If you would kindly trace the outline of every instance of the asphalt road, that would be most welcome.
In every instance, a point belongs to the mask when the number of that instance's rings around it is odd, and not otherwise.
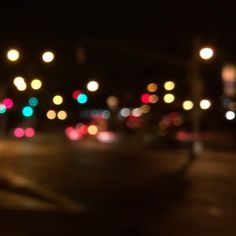
[[[31,141],[1,140],[0,145],[0,235],[91,235],[236,235],[235,221],[236,217],[236,156],[233,152],[205,150],[199,158],[189,162],[188,151],[172,149],[171,147],[167,150],[150,149],[140,145],[126,143],[117,145],[99,144],[91,140],[81,143],[69,143],[64,140],[37,139]]]

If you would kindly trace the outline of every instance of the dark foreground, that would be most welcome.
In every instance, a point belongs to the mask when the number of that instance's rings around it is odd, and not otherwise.
[[[123,144],[123,145],[99,145],[91,141],[77,145],[60,141],[54,142],[40,140],[19,142],[2,140],[0,147],[0,236],[55,235],[213,235],[236,235],[235,221],[236,217],[236,155],[231,152],[210,151],[206,149],[201,157],[189,163],[188,158],[188,152],[184,150],[153,150],[140,146]]]

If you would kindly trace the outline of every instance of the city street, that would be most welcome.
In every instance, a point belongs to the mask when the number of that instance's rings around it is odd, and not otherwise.
[[[32,140],[1,140],[0,147],[0,164],[0,235],[124,235],[235,235],[236,231],[234,220],[236,216],[236,205],[235,201],[236,191],[236,158],[233,152],[205,150],[201,157],[189,163],[187,150],[166,150],[150,149],[144,146],[128,143],[124,144],[100,144],[91,139],[80,143],[70,143],[63,139],[36,138]]]
[[[0,236],[201,236],[236,236],[236,84],[235,5],[226,0],[215,3],[211,1],[191,1],[187,3],[174,0],[62,0],[58,2],[48,1],[46,5],[43,1],[15,0],[5,3],[1,13],[0,64],[1,77],[0,84]]]

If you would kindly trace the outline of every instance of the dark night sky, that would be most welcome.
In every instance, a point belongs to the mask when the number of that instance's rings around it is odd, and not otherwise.
[[[51,78],[46,80],[51,91],[70,91],[78,84],[78,80],[82,85],[90,77],[97,76],[109,93],[129,89],[135,91],[143,86],[144,82],[157,78],[172,78],[184,82],[186,78],[186,72],[184,68],[177,65],[191,58],[194,37],[200,37],[202,42],[211,44],[218,49],[213,65],[203,65],[203,71],[209,77],[217,77],[212,86],[219,89],[220,83],[219,73],[220,67],[225,60],[233,59],[236,51],[235,44],[236,35],[235,20],[235,9],[233,4],[228,1],[214,3],[214,1],[192,1],[186,4],[180,1],[128,0],[107,1],[103,0],[46,2],[20,0],[11,2],[0,9],[0,51],[4,53],[4,48],[13,45],[19,46],[23,52],[22,67],[28,74],[38,73]],[[38,56],[44,48],[53,48],[57,54],[57,59],[55,63],[50,69],[40,65]],[[79,44],[85,46],[88,59],[85,66],[77,66],[75,53]],[[208,69],[215,72],[209,74]],[[29,65],[32,67],[29,72]],[[27,63],[27,68],[23,66]]]

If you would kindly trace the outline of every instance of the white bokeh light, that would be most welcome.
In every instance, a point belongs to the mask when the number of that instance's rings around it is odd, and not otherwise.
[[[53,61],[55,56],[54,57],[54,53],[50,51],[47,51],[43,53],[42,58],[42,59],[45,63],[49,63]]]
[[[225,115],[225,116],[227,120],[231,120],[235,119],[235,113],[232,111],[227,111]]]
[[[200,107],[201,109],[206,110],[210,108],[211,106],[211,102],[209,100],[205,99],[204,99],[200,101]]]
[[[93,92],[97,91],[99,87],[99,86],[98,82],[94,81],[90,81],[87,85],[87,87],[88,91]]]
[[[204,48],[202,48],[199,53],[200,57],[204,60],[208,60],[213,57],[214,53],[213,49],[208,47]]]

